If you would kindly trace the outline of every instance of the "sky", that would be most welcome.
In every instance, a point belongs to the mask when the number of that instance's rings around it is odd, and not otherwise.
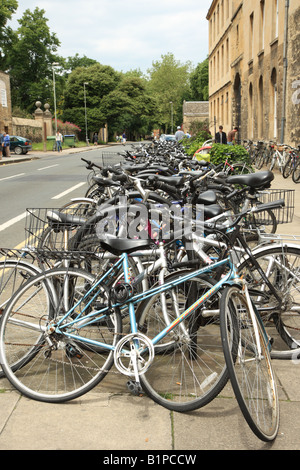
[[[205,17],[213,0],[83,0],[18,0],[19,6],[8,25],[16,30],[20,24],[16,21],[21,18],[26,9],[33,11],[37,6],[45,11],[51,33],[55,33],[61,43],[58,54],[65,58],[78,54],[96,60],[102,64],[112,66],[115,70],[124,72],[135,69],[140,69],[144,74],[151,68],[154,61],[160,60],[162,55],[169,53],[173,53],[176,60],[184,63],[190,60],[194,66],[206,59],[208,52],[208,23]]]

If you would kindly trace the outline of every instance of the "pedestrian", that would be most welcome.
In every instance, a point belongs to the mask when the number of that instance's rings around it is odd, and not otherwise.
[[[2,134],[0,134],[1,151],[1,155],[0,159],[2,160],[2,158],[6,156],[5,152],[5,148],[3,144],[4,142],[4,135]]]
[[[9,134],[8,134],[4,132],[3,137],[2,148],[4,149],[3,156],[9,157],[10,155],[10,139]]]
[[[234,127],[233,130],[228,133],[228,144],[230,145],[234,145],[236,142],[236,135],[238,132],[238,127]]]
[[[98,145],[98,134],[95,132],[93,136],[93,140],[94,146]]]
[[[175,134],[175,140],[178,142],[184,138],[185,136],[185,134],[180,125],[179,127],[178,125],[177,130]]]
[[[216,133],[215,138],[215,142],[221,144],[227,144],[227,138],[226,134],[223,130],[223,126],[220,125],[219,128],[219,132]]]
[[[124,145],[126,142],[126,135],[125,130],[122,135],[122,141]]]
[[[63,138],[61,133],[58,131],[57,130],[56,137],[56,147],[58,152],[62,152],[62,142]]]

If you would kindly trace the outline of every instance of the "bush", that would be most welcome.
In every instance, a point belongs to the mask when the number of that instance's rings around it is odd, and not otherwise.
[[[229,163],[244,162],[247,164],[250,164],[250,158],[248,153],[244,147],[239,145],[235,145],[213,144],[210,154],[210,160],[214,165],[218,165],[225,162],[227,158]]]

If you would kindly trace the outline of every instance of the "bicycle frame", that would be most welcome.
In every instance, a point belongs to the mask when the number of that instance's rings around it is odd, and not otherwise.
[[[97,297],[99,293],[98,288],[102,282],[110,276],[117,270],[123,269],[125,283],[132,284],[129,276],[128,253],[123,253],[120,258],[96,283],[56,324],[56,332],[62,333],[69,338],[95,346],[112,350],[116,347],[64,331],[68,328],[73,327],[78,329],[82,326],[85,326],[94,322],[101,320],[110,309],[128,305],[131,329],[131,333],[138,333],[136,322],[134,305],[144,299],[160,293],[166,292],[167,290],[193,278],[209,272],[213,269],[216,269],[228,263],[230,267],[229,272],[215,285],[210,289],[199,299],[170,324],[150,341],[155,345],[171,331],[186,319],[199,307],[215,293],[220,290],[223,286],[229,282],[239,283],[240,281],[230,257],[224,259],[211,265],[189,273],[175,280],[167,282],[163,285],[150,288],[148,291],[133,295],[127,302],[113,304],[102,309],[83,316],[90,305]],[[69,316],[76,310],[84,299],[88,298],[93,292],[93,296],[77,316],[77,318],[67,323],[64,323]],[[49,338],[52,338],[50,333]]]

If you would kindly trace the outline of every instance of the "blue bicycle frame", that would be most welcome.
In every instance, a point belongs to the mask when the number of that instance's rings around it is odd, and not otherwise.
[[[231,260],[230,256],[211,265],[189,273],[176,279],[159,286],[151,288],[145,292],[143,292],[133,295],[127,302],[114,304],[97,311],[85,315],[86,311],[99,294],[98,287],[117,270],[123,267],[124,279],[125,283],[131,284],[131,280],[129,272],[128,253],[123,253],[118,260],[89,290],[57,323],[56,330],[58,333],[62,333],[70,339],[79,340],[85,343],[110,350],[114,350],[116,347],[67,332],[66,330],[74,326],[77,330],[82,326],[93,323],[102,319],[106,318],[110,308],[121,307],[128,304],[131,329],[131,333],[137,333],[137,329],[134,305],[140,301],[166,291],[171,288],[179,285],[184,282],[228,264],[230,268],[228,273],[199,299],[198,299],[177,318],[167,326],[151,340],[154,346],[172,330],[183,321],[188,318],[191,313],[199,307],[226,284],[230,283],[237,282],[239,278],[234,265]],[[80,312],[75,319],[67,323],[63,322],[71,315],[72,315],[82,302],[93,293],[92,297]]]

